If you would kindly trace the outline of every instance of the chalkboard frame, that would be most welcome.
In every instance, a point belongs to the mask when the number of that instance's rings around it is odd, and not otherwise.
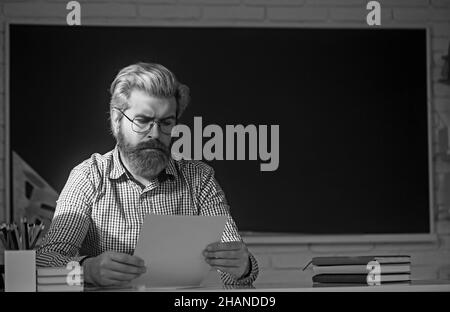
[[[248,232],[240,232],[246,243],[254,245],[265,244],[283,245],[313,243],[317,244],[338,243],[371,243],[394,242],[432,242],[437,240],[433,210],[435,202],[432,145],[431,84],[431,61],[430,26],[419,26],[412,23],[399,26],[395,25],[383,26],[377,26],[378,29],[417,29],[426,30],[427,72],[428,151],[429,185],[429,233],[421,234],[414,233],[410,234],[395,234],[351,235],[311,235],[276,233]],[[5,144],[4,155],[6,172],[5,173],[5,209],[0,215],[5,220],[12,221],[13,215],[11,201],[12,196],[11,177],[10,122],[9,118],[10,110],[9,80],[10,74],[9,62],[10,58],[10,27],[15,25],[60,26],[65,24],[54,22],[21,20],[8,19],[5,28],[6,39],[5,46]],[[363,29],[369,27],[358,24],[349,24],[344,26],[320,25],[310,24],[294,25],[287,23],[279,23],[272,25],[241,22],[235,24],[202,22],[193,24],[185,22],[168,23],[164,22],[151,22],[147,25],[130,20],[126,22],[98,22],[90,21],[82,25],[92,27],[98,26],[107,27],[184,27],[222,27],[281,28],[287,28],[348,29]]]

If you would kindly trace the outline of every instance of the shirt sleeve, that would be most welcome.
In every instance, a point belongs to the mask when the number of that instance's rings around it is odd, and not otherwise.
[[[203,164],[201,172],[201,182],[198,188],[198,199],[197,201],[200,208],[200,215],[225,215],[228,217],[222,237],[221,241],[224,242],[239,241],[243,242],[236,225],[231,215],[229,206],[223,191],[215,178],[213,168],[205,164]],[[259,272],[258,263],[254,256],[250,252],[249,257],[250,270],[248,274],[239,279],[236,278],[230,274],[219,271],[222,281],[226,285],[235,285],[239,286],[244,285],[251,285],[256,279]]]
[[[79,262],[87,256],[79,255],[80,249],[90,225],[90,214],[91,206],[89,202],[92,197],[93,191],[92,185],[87,176],[82,170],[76,168],[72,170],[67,182],[62,191],[58,199],[55,211],[50,228],[36,252],[36,262],[37,266],[50,267],[57,267],[66,266],[68,262],[73,261]]]

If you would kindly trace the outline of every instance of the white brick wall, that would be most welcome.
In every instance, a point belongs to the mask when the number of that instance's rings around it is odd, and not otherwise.
[[[264,5],[268,7],[281,6],[302,6],[305,2],[305,0],[243,0],[242,2],[246,5]]]
[[[393,16],[395,20],[400,21],[412,21],[416,22],[419,21],[421,22],[429,20],[430,16],[430,10],[427,8],[396,8],[394,9],[393,10]]]
[[[3,14],[8,17],[58,17],[67,15],[66,4],[64,3],[43,3],[33,2],[26,2],[14,3],[16,2],[8,3],[3,4]]]
[[[300,22],[317,21],[323,21],[327,19],[327,8],[303,7],[296,8],[288,7],[271,7],[267,9],[267,17],[269,21],[296,21]]]
[[[330,9],[330,19],[337,22],[344,22],[348,21],[362,24],[366,24],[366,16],[368,11],[366,10],[365,5],[357,8],[334,8]],[[390,8],[386,8],[382,7],[381,12],[381,22],[382,24],[391,20],[392,18],[392,13]]]
[[[82,7],[82,23],[100,25],[128,24],[139,25],[213,25],[217,23],[224,25],[298,25],[311,24],[320,26],[365,25],[367,0],[132,0],[85,0],[80,2]],[[351,243],[327,244],[249,245],[258,260],[261,268],[261,275],[256,284],[267,282],[293,283],[300,281],[307,283],[311,281],[311,271],[300,270],[313,256],[406,253],[413,256],[413,278],[420,279],[450,278],[450,191],[448,183],[444,183],[444,176],[450,174],[450,164],[437,160],[434,169],[435,189],[437,193],[436,215],[441,217],[437,220],[436,227],[439,241],[427,243]],[[431,46],[433,51],[431,63],[434,126],[438,125],[441,114],[450,114],[450,87],[437,83],[443,64],[442,55],[446,53],[450,37],[450,0],[380,0],[382,8],[382,22],[386,25],[423,25],[431,27]],[[0,0],[0,204],[4,203],[4,124],[5,82],[4,75],[5,53],[4,48],[5,20],[35,21],[65,23],[67,0],[25,0],[21,1],[9,0]],[[218,281],[217,275],[212,271],[208,282]],[[4,219],[4,210],[0,208],[0,221]],[[433,137],[433,141],[436,146],[438,141]],[[435,126],[433,133],[438,133]]]
[[[89,17],[137,17],[137,8],[134,4],[112,3],[83,3],[81,7],[82,12],[82,16]]]
[[[138,12],[139,16],[147,18],[158,19],[199,19],[201,15],[201,8],[194,6],[179,6],[161,5],[155,6],[157,5],[143,5],[138,7]]]
[[[254,20],[261,21],[265,18],[265,12],[264,8],[260,7],[256,7],[228,6],[212,6],[208,7],[203,7],[203,18],[209,20],[227,20],[256,21]]]
[[[356,7],[365,7],[365,6],[367,2],[364,0],[307,0],[307,6],[313,6],[332,7],[337,6]]]
[[[5,80],[5,68],[4,63],[0,63],[0,94],[4,94],[5,83],[4,78]],[[3,105],[3,100],[2,103]]]
[[[426,0],[383,0],[385,1],[380,1],[381,6],[400,7],[398,8],[407,7],[428,7],[430,1]]]

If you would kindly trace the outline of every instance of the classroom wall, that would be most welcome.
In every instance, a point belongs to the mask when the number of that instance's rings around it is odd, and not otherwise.
[[[440,153],[447,146],[439,145],[438,132],[443,133],[444,121],[450,122],[450,86],[437,83],[443,63],[441,56],[445,54],[450,38],[450,0],[380,0],[382,11],[382,25],[427,25],[431,27],[431,77],[433,124],[433,166],[436,200],[433,213],[436,221],[437,241],[429,243],[412,242],[404,243],[325,243],[315,244],[307,243],[283,245],[248,245],[259,261],[261,272],[257,283],[262,283],[267,281],[288,283],[300,280],[310,281],[311,272],[302,272],[298,270],[314,256],[338,254],[343,255],[396,253],[398,252],[411,254],[413,258],[413,278],[418,279],[450,278],[450,162],[442,161]],[[277,25],[290,26],[314,25],[321,26],[365,25],[366,10],[365,6],[368,1],[360,0],[168,0],[134,0],[129,2],[125,0],[91,0],[81,2],[81,21],[83,25],[198,25],[245,26],[254,25],[273,26]],[[65,24],[67,12],[66,7],[67,1],[58,0],[46,1],[28,1],[2,0],[0,4],[0,207],[4,207],[5,195],[5,109],[5,21],[46,22]],[[0,221],[5,219],[5,210],[0,208]]]

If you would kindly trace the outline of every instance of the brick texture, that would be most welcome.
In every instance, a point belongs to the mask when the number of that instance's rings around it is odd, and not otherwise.
[[[431,4],[436,7],[450,7],[450,0],[431,0]]]
[[[433,25],[432,29],[432,33],[433,37],[446,37],[446,38],[450,37],[450,23],[437,23]],[[450,20],[450,17],[449,18]]]
[[[297,21],[301,22],[308,21],[324,21],[327,17],[327,10],[324,8],[296,8],[282,7],[280,8],[276,7],[274,8],[268,8],[267,16],[269,20],[276,21]]]
[[[435,96],[439,97],[443,97],[447,98],[450,97],[450,88],[446,85],[438,83],[436,83],[433,88],[434,94]]]
[[[150,5],[143,5],[138,8],[139,15],[146,18],[163,19],[194,19],[200,17],[201,12],[199,7],[185,6],[170,6],[166,5],[162,6]]]
[[[5,67],[4,63],[0,63],[0,94],[2,95],[4,91],[5,87],[5,71]]]
[[[427,21],[431,18],[430,12],[428,8],[422,9],[423,8],[413,9],[401,9],[397,8],[393,10],[393,17],[395,20],[402,21],[407,21],[422,22]]]
[[[369,11],[364,8],[337,8],[330,10],[330,19],[334,21],[340,21],[344,22],[347,21],[351,21],[358,22],[366,24],[367,14],[368,16]],[[381,13],[381,24],[383,25],[384,22],[388,21],[392,18],[390,9],[384,9],[382,6]]]
[[[25,2],[18,3],[5,3],[3,11],[5,16],[10,17],[59,17],[66,16],[69,11],[66,8],[66,3],[47,3]],[[83,4],[82,9],[83,11],[84,6]]]
[[[263,20],[265,15],[264,8],[260,7],[243,7],[235,6],[231,7],[225,6],[212,6],[203,8],[203,16],[205,19],[214,20]]]
[[[242,1],[240,0],[177,0],[182,4],[196,4],[215,5],[235,5],[240,3]]]
[[[441,52],[441,56],[442,55],[446,54],[448,50],[449,42],[447,39],[443,38],[435,38],[432,42],[432,47],[433,51]]]
[[[368,1],[364,0],[307,0],[306,4],[309,6],[314,6],[333,7],[337,6],[356,7],[365,7]]]
[[[5,47],[4,40],[3,36],[0,36],[0,64],[4,64],[5,62]],[[1,20],[0,22],[1,24]]]
[[[81,16],[90,17],[134,17],[137,15],[136,10],[136,5],[124,4],[109,3],[101,4],[94,4],[88,3],[90,4],[81,4]]]
[[[244,5],[265,5],[269,7],[278,6],[302,6],[305,4],[305,0],[243,0]]]
[[[450,9],[434,9],[432,10],[431,11],[431,20],[434,21],[442,21],[447,22],[449,21],[450,13]]]
[[[381,0],[379,2],[382,7],[388,7],[386,6],[393,7],[428,7],[429,3],[429,0]]]

